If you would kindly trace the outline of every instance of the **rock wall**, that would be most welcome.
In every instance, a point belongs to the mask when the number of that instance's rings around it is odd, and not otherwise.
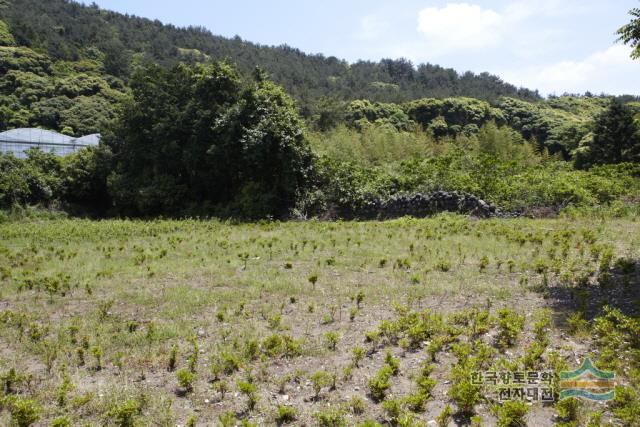
[[[365,208],[355,211],[348,208],[332,207],[324,217],[328,219],[349,219],[372,220],[382,220],[398,218],[409,216],[420,218],[431,216],[443,212],[451,212],[465,214],[483,218],[487,218],[499,216],[504,216],[496,207],[489,204],[474,195],[451,192],[440,191],[429,194],[398,195],[383,201],[375,201]]]
[[[454,212],[476,216],[485,218],[495,216],[498,211],[496,207],[492,206],[475,196],[466,194],[450,193],[441,191],[426,195],[418,194],[407,196],[399,196],[391,198],[382,204],[377,217],[381,219],[388,219],[406,216],[423,217],[430,216],[442,212]]]

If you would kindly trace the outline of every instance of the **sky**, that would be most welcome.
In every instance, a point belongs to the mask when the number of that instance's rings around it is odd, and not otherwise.
[[[632,61],[629,56],[631,49],[616,41],[616,29],[630,21],[629,10],[640,5],[638,0],[337,0],[308,1],[298,0],[189,0],[169,1],[147,0],[94,0],[100,7],[154,19],[180,26],[196,25],[206,27],[215,34],[230,37],[238,35],[246,40],[269,45],[287,44],[309,53],[320,53],[354,62],[361,59],[378,61],[383,58],[407,58],[415,64],[428,62],[461,71],[490,72],[515,85],[539,90],[543,94],[581,93],[640,94],[640,60]]]

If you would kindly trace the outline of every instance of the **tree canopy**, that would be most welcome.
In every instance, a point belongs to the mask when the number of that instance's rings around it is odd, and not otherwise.
[[[633,110],[618,100],[612,100],[608,108],[597,117],[593,126],[593,132],[591,138],[586,140],[586,144],[577,152],[576,163],[578,167],[589,167],[594,165],[615,164],[626,162],[640,162],[640,127],[634,118]]]
[[[635,59],[640,59],[640,8],[634,8],[629,13],[632,17],[631,22],[625,25],[618,30],[619,40],[631,46],[633,49],[631,56]]]
[[[283,90],[262,76],[251,82],[244,82],[235,68],[225,62],[205,66],[180,65],[167,70],[158,66],[140,68],[134,72],[131,81],[132,97],[126,104],[113,133],[107,139],[116,160],[115,171],[108,180],[117,209],[126,214],[139,215],[176,214],[196,207],[201,214],[212,213],[223,205],[241,217],[280,216],[293,206],[296,196],[308,180],[311,172],[312,156],[303,134],[303,123],[297,114],[293,103]]]
[[[431,64],[413,64],[405,59],[384,59],[380,61],[361,61],[351,64],[331,56],[311,55],[286,45],[276,47],[256,44],[237,37],[230,39],[218,36],[201,27],[180,28],[155,21],[103,10],[96,5],[86,6],[70,0],[21,0],[11,2],[3,15],[17,45],[43,51],[54,60],[77,61],[83,59],[99,60],[103,64],[105,73],[127,80],[135,64],[157,63],[170,68],[180,62],[194,63],[232,59],[242,74],[249,76],[257,64],[270,74],[272,80],[283,87],[298,102],[305,118],[311,114],[320,98],[329,96],[348,101],[362,99],[380,102],[400,102],[427,97],[467,96],[492,101],[503,95],[528,100],[542,99],[537,92],[513,86],[488,73],[459,73],[454,70]],[[4,44],[3,27],[0,24],[0,45]]]

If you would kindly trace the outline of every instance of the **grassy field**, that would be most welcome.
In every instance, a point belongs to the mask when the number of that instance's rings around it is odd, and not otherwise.
[[[233,224],[214,221],[105,221],[63,220],[0,223],[0,425],[115,426],[152,425],[321,425],[381,425],[418,426],[434,420],[441,425],[577,425],[639,424],[640,345],[639,296],[640,224],[632,219],[475,220],[459,216],[446,215],[424,220],[406,219],[387,222],[341,223],[308,222]],[[569,399],[560,403],[496,404],[496,391],[469,381],[473,371],[533,371],[575,369],[590,355],[598,367],[616,371],[620,387],[615,401],[605,404]]]

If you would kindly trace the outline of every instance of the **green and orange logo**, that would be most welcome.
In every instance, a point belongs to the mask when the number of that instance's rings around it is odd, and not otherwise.
[[[574,371],[568,371],[560,372],[559,380],[560,400],[571,397],[580,397],[595,401],[605,401],[612,400],[615,395],[615,373],[600,370],[593,366],[591,359],[586,358],[581,367]]]

